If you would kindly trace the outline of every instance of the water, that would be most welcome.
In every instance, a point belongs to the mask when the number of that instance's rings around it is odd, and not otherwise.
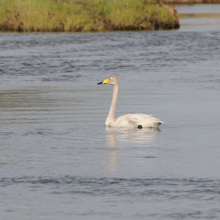
[[[181,26],[180,30],[195,30],[199,31],[210,30],[220,30],[220,5],[218,4],[207,4],[205,5],[201,4],[197,4],[195,5],[190,5],[192,6],[184,5],[177,5],[176,7],[180,16],[181,22]]]
[[[182,26],[180,30],[174,31],[98,33],[58,33],[54,34],[40,33],[24,34],[0,33],[0,150],[0,214],[2,220],[11,219],[19,220],[40,219],[52,220],[65,219],[192,219],[220,219],[220,176],[219,172],[220,162],[219,130],[220,126],[220,80],[219,75],[220,63],[220,32],[217,25],[213,29],[197,26],[192,18],[189,25]],[[112,92],[112,86],[96,84],[112,74],[119,79],[119,93],[117,109],[117,115],[132,113],[143,113],[152,114],[165,122],[159,131],[153,131],[148,129],[134,130],[104,128],[104,122],[108,113]],[[186,22],[183,17],[180,22]],[[179,11],[184,9],[178,6]],[[192,6],[187,6],[190,11]]]

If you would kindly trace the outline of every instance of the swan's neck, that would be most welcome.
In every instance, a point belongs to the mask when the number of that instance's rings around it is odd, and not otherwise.
[[[111,100],[110,110],[105,122],[105,125],[109,126],[110,123],[114,120],[115,120],[116,105],[117,101],[118,91],[118,84],[114,85],[113,91],[112,102]]]

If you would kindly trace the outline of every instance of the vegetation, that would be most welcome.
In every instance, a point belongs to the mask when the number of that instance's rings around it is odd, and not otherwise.
[[[8,31],[31,32],[37,31],[44,32],[64,31],[71,32],[77,32],[81,31],[85,32],[92,31],[105,31],[128,30],[145,30],[178,28],[179,24],[177,12],[173,6],[168,6],[164,5],[158,0],[0,0],[0,31]]]
[[[220,2],[220,0],[161,0],[163,3],[168,4],[219,4]]]

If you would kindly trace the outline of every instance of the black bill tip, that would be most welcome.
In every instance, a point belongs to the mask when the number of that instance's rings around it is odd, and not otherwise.
[[[97,85],[102,84],[102,82],[98,82],[100,83],[97,83]]]

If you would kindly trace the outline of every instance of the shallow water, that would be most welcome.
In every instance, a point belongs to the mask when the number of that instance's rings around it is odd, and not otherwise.
[[[197,4],[193,5],[177,5],[175,6],[178,11],[180,18],[181,27],[180,30],[195,30],[199,31],[210,30],[220,30],[220,4]]]
[[[220,79],[219,75],[220,63],[220,32],[217,25],[216,30],[195,28],[184,26],[177,31],[96,33],[18,34],[0,33],[0,141],[1,152],[0,157],[0,207],[1,219],[46,219],[50,220],[63,219],[206,219],[220,219],[220,176],[219,172],[220,160],[219,132],[220,126]],[[165,122],[157,132],[149,129],[133,130],[105,128],[104,122],[108,112],[112,93],[112,86],[96,84],[110,75],[117,76],[120,85],[117,109],[117,115],[140,112],[154,115]]]

